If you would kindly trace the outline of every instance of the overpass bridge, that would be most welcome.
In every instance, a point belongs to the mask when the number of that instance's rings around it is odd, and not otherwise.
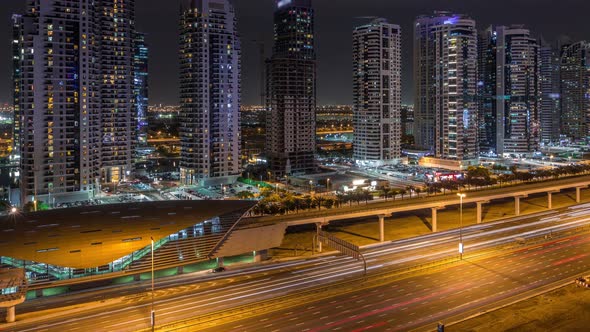
[[[407,212],[426,209],[430,209],[432,216],[432,231],[437,232],[437,212],[447,207],[460,204],[460,198],[454,195],[423,197],[402,201],[392,201],[374,204],[370,206],[319,211],[302,215],[291,215],[278,217],[260,218],[260,222],[268,222],[283,223],[290,226],[309,224],[315,224],[318,230],[332,222],[340,220],[375,216],[379,219],[380,241],[385,241],[384,234],[384,217],[391,217],[394,213]],[[581,190],[590,187],[590,176],[586,175],[556,180],[549,180],[541,182],[528,183],[501,188],[491,189],[483,191],[468,191],[463,199],[463,204],[476,204],[476,213],[477,223],[482,223],[482,206],[494,200],[513,198],[515,215],[520,215],[520,200],[534,194],[547,193],[547,208],[552,210],[552,195],[568,189],[576,189],[576,202],[579,203],[581,199]]]

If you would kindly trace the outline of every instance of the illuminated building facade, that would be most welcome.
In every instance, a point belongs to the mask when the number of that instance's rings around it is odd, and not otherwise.
[[[20,88],[17,105],[19,116],[16,123],[21,159],[21,204],[36,198],[52,204],[54,200],[79,200],[91,197],[99,181],[115,182],[120,180],[125,172],[131,169],[134,109],[133,78],[134,0],[75,1],[71,0],[27,0],[26,13],[21,16],[15,16],[14,26],[15,30],[15,55],[20,53],[20,58],[15,60],[15,68],[19,69],[20,76],[15,76],[15,86]]]
[[[356,28],[353,33],[353,96],[354,100],[353,111],[353,125],[354,131],[353,158],[358,163],[386,163],[401,157],[401,28],[397,25],[387,23],[385,19],[377,19],[370,23]]]
[[[134,83],[134,70],[135,4],[135,0],[99,0],[98,17],[100,40],[100,63],[101,89],[100,94],[101,110],[100,127],[102,131],[101,154],[101,168],[103,182],[116,182],[124,179],[131,170],[136,126]],[[82,7],[82,16],[84,16],[84,11]]]
[[[561,133],[572,140],[583,139],[589,136],[590,102],[590,42],[583,41],[562,47],[560,63],[561,103]]]
[[[541,93],[540,116],[540,133],[541,141],[545,143],[558,142],[560,135],[561,109],[560,86],[560,58],[558,49],[542,42],[540,50],[540,63]]]
[[[91,192],[100,172],[100,105],[99,44],[98,8],[90,1],[39,1],[29,0],[27,4],[27,12],[22,16],[20,29],[21,39],[20,49],[21,89],[19,104],[22,122],[20,130],[21,156],[21,190],[22,202],[29,201],[36,196],[48,196],[42,200],[48,201],[51,195],[65,195],[69,193]]]
[[[447,12],[436,12],[432,15],[421,16],[416,19],[414,27],[414,69],[415,99],[415,128],[414,133],[417,147],[434,150],[435,157],[460,160],[478,158],[477,137],[477,102],[476,98],[477,82],[477,33],[474,20],[467,16],[454,14]]]
[[[20,100],[21,96],[21,54],[23,37],[21,31],[21,27],[23,22],[21,15],[16,14],[12,16],[13,31],[12,29],[13,36],[12,45],[12,71],[13,93],[13,126],[12,137],[13,141],[12,150],[12,158],[17,161],[20,159],[20,141],[21,137],[20,129],[22,121],[22,116],[20,108],[21,106]]]
[[[315,153],[316,147],[315,136],[316,124],[315,120],[316,98],[316,58],[314,42],[314,13],[311,0],[281,0],[276,2],[277,6],[274,15],[274,44],[272,57],[267,62],[267,93],[266,146],[265,150],[271,171],[277,176],[282,176],[286,174],[295,174],[310,173],[315,171]]]
[[[541,86],[540,71],[541,67],[540,50],[537,40],[531,37],[529,30],[517,25],[512,26],[491,26],[480,35],[479,56],[480,62],[478,92],[480,104],[479,134],[480,148],[482,152],[501,156],[505,154],[529,154],[538,150],[540,141],[540,96]]]
[[[147,111],[149,99],[148,80],[148,61],[149,51],[145,39],[145,34],[136,32],[135,34],[134,47],[135,52],[134,57],[134,86],[136,126],[136,144],[143,146],[147,144],[147,132],[148,126]]]
[[[181,159],[180,164],[181,182],[185,184],[208,185],[234,182],[240,174],[240,135],[239,120],[240,98],[240,42],[237,32],[235,11],[228,0],[201,0],[192,2],[189,8],[183,11],[181,16],[180,39],[180,119]]]

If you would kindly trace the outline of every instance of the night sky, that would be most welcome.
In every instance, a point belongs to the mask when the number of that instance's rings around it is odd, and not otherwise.
[[[362,17],[383,16],[393,23],[401,25],[403,34],[403,102],[412,102],[412,23],[417,15],[430,13],[434,10],[448,10],[471,15],[481,29],[491,24],[522,24],[531,29],[534,34],[552,42],[567,35],[574,40],[590,39],[590,26],[588,16],[590,12],[590,1],[583,0],[389,0],[314,0],[316,14],[316,40],[318,59],[318,104],[347,104],[352,102],[351,61],[351,32],[354,26],[368,21]],[[181,0],[136,0],[137,29],[148,34],[147,38],[150,48],[150,103],[178,104],[177,54],[179,5]],[[272,41],[272,28],[273,0],[234,0],[242,43],[242,104],[259,104],[260,59],[257,42],[262,39],[266,44],[266,57],[270,56]],[[0,103],[11,102],[11,71],[10,67],[11,13],[23,13],[25,0],[0,0],[0,86]]]

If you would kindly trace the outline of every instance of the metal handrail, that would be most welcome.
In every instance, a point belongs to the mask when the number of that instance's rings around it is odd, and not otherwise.
[[[218,251],[221,247],[222,245],[227,239],[232,232],[240,222],[256,205],[254,205],[254,206],[245,211],[238,219],[225,233],[222,237],[217,243],[211,250],[207,256],[210,259],[212,259],[212,255]]]

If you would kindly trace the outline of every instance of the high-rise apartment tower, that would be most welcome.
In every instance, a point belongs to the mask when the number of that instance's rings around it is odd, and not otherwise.
[[[26,0],[26,14],[14,17],[14,63],[15,101],[16,107],[15,137],[21,158],[21,189],[22,203],[36,199],[52,204],[55,199],[59,201],[84,199],[92,196],[100,182],[118,182],[131,170],[134,108],[133,86],[134,0],[42,0]]]
[[[238,36],[234,9],[228,0],[193,0],[188,8],[182,12],[180,23],[180,95],[181,101],[180,120],[181,158],[180,165],[181,181],[185,184],[207,185],[229,183],[236,180],[240,172],[240,135],[239,120],[240,98],[240,41]]]
[[[481,152],[502,156],[504,154],[528,154],[538,150],[540,139],[540,116],[539,118],[541,90],[540,70],[541,66],[539,47],[537,40],[531,37],[529,30],[517,25],[512,26],[491,26],[480,34],[479,57],[480,62],[479,75],[478,94],[480,103],[479,108],[479,136]]]
[[[277,176],[282,176],[286,174],[295,174],[308,173],[315,171],[315,132],[316,124],[315,119],[316,97],[316,59],[314,41],[314,12],[312,7],[311,0],[277,0],[274,16],[274,44],[272,56],[267,62],[267,90],[266,153],[271,171]]]
[[[415,97],[415,128],[414,133],[417,146],[432,150],[436,157],[457,160],[472,159],[478,157],[477,136],[477,102],[476,98],[477,82],[477,33],[474,20],[467,16],[445,12],[436,12],[432,15],[421,16],[416,19],[414,26],[414,71]]]
[[[561,133],[572,140],[583,139],[589,136],[590,106],[590,64],[590,42],[582,41],[568,45],[562,47],[560,63],[561,103]]]
[[[546,43],[541,43],[540,56],[541,99],[540,112],[540,131],[541,141],[545,143],[556,142],[560,139],[561,107],[560,82],[560,54],[559,49]]]
[[[401,157],[401,30],[398,25],[390,24],[384,19],[377,19],[368,24],[357,27],[353,32],[353,125],[354,131],[353,158],[359,163],[377,164],[390,162]]]

